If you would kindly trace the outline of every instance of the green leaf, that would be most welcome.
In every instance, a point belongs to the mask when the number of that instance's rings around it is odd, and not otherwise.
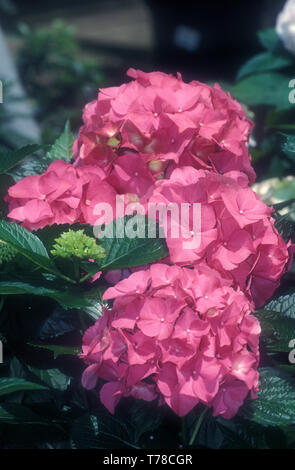
[[[21,162],[21,164],[12,169],[7,173],[13,178],[14,182],[17,182],[24,178],[28,176],[39,174],[39,175],[43,173],[47,170],[48,166],[51,162],[43,156],[39,156],[30,156]]]
[[[261,74],[252,75],[245,78],[230,88],[229,90],[233,97],[251,106],[264,105],[272,106],[278,109],[287,109],[293,106],[289,101],[288,97],[289,93],[289,78],[278,73],[259,73]]]
[[[7,171],[11,169],[15,166],[22,160],[28,156],[36,152],[41,149],[41,146],[36,144],[29,144],[17,150],[12,151],[4,153],[0,153],[0,174],[6,173]]]
[[[73,155],[73,151],[72,149],[74,141],[74,137],[71,131],[70,125],[69,121],[67,121],[63,132],[58,138],[47,153],[45,157],[46,158],[53,161],[58,160],[64,160],[68,162],[72,159]]]
[[[264,308],[256,312],[256,315],[261,323],[262,331],[262,337],[268,350],[271,352],[290,352],[289,342],[295,338],[295,294],[290,294],[288,295],[282,296],[275,300],[270,301]]]
[[[2,174],[1,176],[0,174],[0,218],[2,218],[8,211],[8,206],[4,199],[8,192],[8,189],[14,184],[14,180],[10,176],[6,174]]]
[[[264,428],[256,423],[243,420],[238,417],[228,420],[218,417],[217,418],[207,413],[207,414],[200,428],[197,438],[193,447],[197,447],[213,449],[252,449],[267,448],[265,437],[265,428]],[[190,430],[194,429],[195,424],[193,424]]]
[[[17,391],[36,390],[44,390],[48,388],[32,382],[30,382],[20,378],[0,378],[0,396],[12,393]]]
[[[49,386],[49,387],[62,392],[66,391],[70,384],[71,378],[62,373],[59,369],[54,368],[48,369],[39,369],[28,366],[29,371],[40,379],[39,380]]]
[[[289,376],[272,368],[262,368],[260,371],[260,390],[258,394],[258,398],[252,401],[240,410],[240,414],[244,417],[263,426],[286,426],[295,424],[295,383],[291,376]]]
[[[34,425],[38,424],[48,426],[49,423],[54,424],[54,420],[50,421],[34,412],[27,407],[14,403],[5,403],[0,405],[0,424],[4,423],[17,425],[21,424]]]
[[[259,318],[262,330],[262,337],[268,350],[272,352],[290,352],[289,344],[291,340],[295,338],[295,320],[291,318],[288,318],[281,314],[276,312],[265,310],[261,310],[255,315]]]
[[[102,316],[103,312],[103,308],[101,299],[102,297],[102,293],[100,289],[101,288],[94,288],[90,290],[85,292],[84,293],[84,297],[85,305],[80,307],[90,318],[95,321],[100,317]]]
[[[295,197],[294,199],[293,197],[295,189],[292,184],[286,184],[282,189],[285,191],[282,193],[280,185],[279,187],[278,185],[278,189],[275,194],[276,196],[277,197],[281,199],[282,197],[280,196],[284,195],[291,196],[292,198],[292,199],[285,200],[282,202],[274,204],[272,206],[275,212],[279,211],[285,208],[290,207],[294,202],[295,204]]]
[[[75,347],[64,346],[56,345],[41,345],[29,343],[27,344],[34,347],[47,350],[53,352],[53,356],[55,360],[56,359],[60,356],[67,355],[72,355],[76,356],[81,352],[81,348]]]
[[[15,223],[10,223],[2,220],[0,223],[0,239],[11,245],[15,246],[16,249],[19,248],[32,253],[48,258],[48,254],[45,247],[41,241],[33,234],[23,227]]]
[[[66,280],[75,283],[72,280],[60,273],[53,262],[49,257],[45,247],[39,238],[23,227],[15,223],[11,223],[1,220],[0,223],[0,239],[12,246],[20,253],[38,266]]]
[[[6,445],[11,448],[15,448],[16,444],[22,447],[27,445],[31,448],[36,448],[36,444],[43,443],[61,441],[67,438],[64,427],[65,421],[61,417],[61,413],[59,410],[59,417],[55,416],[42,416],[32,410],[28,407],[17,403],[2,403],[0,406],[0,422],[1,444]]]
[[[77,312],[73,310],[68,311],[57,306],[45,319],[39,327],[35,329],[37,332],[36,338],[42,342],[44,342],[63,335],[74,332],[79,330],[80,326],[80,321],[78,317]]]
[[[295,135],[285,134],[282,133],[281,135],[283,136],[282,150],[286,155],[290,157],[295,158]]]
[[[261,44],[263,46],[269,51],[278,53],[279,52],[286,55],[286,51],[279,36],[274,28],[268,28],[258,32],[258,37]]]
[[[137,444],[143,440],[144,435],[148,435],[147,436],[159,428],[162,423],[164,415],[162,409],[157,410],[157,413],[154,412],[155,408],[155,402],[146,402],[142,400],[138,399],[132,401],[132,407],[122,407],[119,413],[120,421],[128,424],[129,431],[132,436],[132,442]]]
[[[131,442],[132,440],[128,427],[122,422],[108,413],[102,414],[93,412],[92,414],[86,413],[76,420],[72,426],[71,435],[72,448],[79,449],[101,449],[138,448]]]
[[[278,70],[288,66],[292,65],[293,61],[292,61],[291,57],[274,55],[270,52],[265,52],[255,56],[246,62],[240,69],[237,76],[237,80],[240,80],[248,75],[250,75],[273,70]]]
[[[281,296],[277,299],[270,301],[264,308],[264,310],[266,310],[278,313],[287,318],[291,318],[291,319],[295,320],[295,293],[291,293],[283,296]]]
[[[295,222],[289,217],[289,213],[282,216],[281,216],[276,220],[275,225],[276,228],[285,241],[286,242],[288,242],[291,238],[291,240],[294,244],[295,240]],[[294,208],[292,205],[292,211],[294,214]]]
[[[17,295],[24,294],[49,297],[57,301],[64,309],[73,308],[82,309],[93,318],[97,319],[101,314],[101,305],[99,299],[99,293],[97,289],[92,289],[88,291],[82,290],[77,287],[76,289],[70,289],[64,286],[62,290],[45,287],[41,287],[23,282],[13,281],[0,281],[0,295]]]
[[[136,238],[131,238],[127,237],[125,231],[123,238],[111,237],[104,237],[99,240],[99,244],[105,249],[106,255],[101,261],[97,263],[99,270],[107,270],[127,268],[149,264],[168,256],[168,252],[164,238],[147,238],[148,219],[144,216],[139,216],[137,220],[139,225],[142,224],[145,235],[144,238],[134,237]],[[106,229],[113,227],[113,233],[115,236],[117,224],[121,224],[123,219],[117,219],[110,225]],[[124,224],[132,219],[128,217],[124,217]]]
[[[28,294],[42,296],[46,296],[51,297],[55,299],[58,295],[58,291],[44,287],[39,287],[22,282],[2,281],[4,282],[0,282],[0,295],[13,295]]]

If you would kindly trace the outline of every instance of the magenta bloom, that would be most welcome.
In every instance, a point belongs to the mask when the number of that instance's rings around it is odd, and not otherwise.
[[[77,176],[75,169],[69,164],[62,161],[56,161],[52,163],[44,174],[29,176],[21,180],[13,186],[9,188],[8,195],[6,199],[9,203],[10,212],[8,216],[21,223],[26,227],[30,229],[37,229],[55,223],[59,224],[76,222],[80,214],[80,210],[79,206],[82,193],[82,185]]]
[[[6,200],[9,204],[9,212],[8,217],[20,223],[30,230],[36,230],[47,225],[81,222],[86,222],[94,225],[99,216],[94,214],[95,205],[99,202],[109,203],[111,207],[115,206],[116,191],[106,180],[106,175],[102,169],[90,165],[76,169],[70,164],[63,161],[54,161],[43,174],[28,176],[9,188]]]
[[[187,414],[199,401],[213,408],[213,412],[228,418],[235,414],[250,391],[254,398],[258,388],[259,335],[260,331],[259,321],[251,314],[254,305],[240,292],[235,292],[228,282],[216,271],[203,264],[190,269],[162,264],[154,264],[149,269],[135,272],[105,292],[104,299],[114,299],[113,308],[105,313],[84,335],[82,357],[88,366],[84,372],[82,381],[85,388],[93,388],[99,377],[106,382],[100,390],[101,401],[112,413],[121,397],[130,395],[147,400],[159,399],[159,405],[164,401],[180,416]]]
[[[181,219],[173,220],[169,213],[170,218],[166,228],[166,239],[169,250],[171,262],[181,265],[194,265],[205,262],[226,277],[230,276],[235,286],[241,289],[253,299],[257,307],[263,305],[271,296],[279,284],[282,274],[286,271],[290,256],[288,249],[291,245],[285,243],[275,228],[274,220],[271,216],[272,208],[265,205],[250,187],[241,187],[234,179],[219,175],[207,170],[197,170],[191,167],[185,167],[174,170],[169,179],[157,182],[153,193],[149,199],[149,203],[163,204],[167,206],[171,203],[176,203],[180,208],[182,203],[201,203],[200,243],[190,248],[184,247],[184,243],[188,240],[192,240],[197,235],[192,231],[191,237],[188,231],[193,228],[193,213],[188,214],[189,227],[182,226]],[[172,222],[179,226],[178,237],[173,236],[172,229]]]
[[[229,173],[238,181],[255,182],[255,173],[250,163],[250,156],[246,146],[253,123],[246,118],[243,108],[217,85],[211,86],[198,82],[184,83],[179,73],[176,77],[159,72],[145,73],[139,70],[130,69],[126,74],[134,80],[118,87],[100,89],[97,100],[85,106],[83,116],[84,124],[81,128],[74,146],[74,154],[77,162],[85,164],[94,164],[104,169],[119,192],[132,193],[142,196],[153,182],[160,178],[169,176],[175,168],[189,165],[195,168],[202,168],[223,174]]]

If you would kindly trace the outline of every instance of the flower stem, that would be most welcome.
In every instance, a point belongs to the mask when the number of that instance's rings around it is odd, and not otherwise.
[[[191,438],[189,442],[190,447],[193,444],[198,434],[200,428],[203,422],[205,415],[207,412],[208,408],[205,408],[200,415],[193,433]]]

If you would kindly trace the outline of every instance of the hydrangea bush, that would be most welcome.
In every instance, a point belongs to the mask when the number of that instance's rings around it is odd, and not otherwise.
[[[292,265],[293,245],[282,229],[278,230],[278,208],[266,205],[251,187],[255,180],[248,144],[253,125],[238,102],[218,85],[210,86],[196,81],[186,84],[179,74],[175,77],[158,72],[146,73],[131,68],[127,74],[132,80],[120,86],[100,90],[96,100],[86,105],[83,114],[84,123],[73,145],[73,160],[68,158],[72,143],[69,126],[43,159],[47,167],[43,172],[35,171],[13,183],[4,196],[6,215],[0,222],[1,262],[0,293],[3,297],[0,328],[9,357],[3,367],[6,376],[0,379],[11,414],[20,419],[9,398],[16,391],[22,393],[24,412],[37,414],[36,425],[44,418],[45,442],[64,441],[73,448],[106,447],[117,444],[133,447],[163,446],[163,436],[155,442],[153,433],[167,433],[167,423],[173,423],[174,437],[170,437],[169,446],[215,447],[214,438],[206,440],[207,431],[215,426],[224,437],[231,428],[232,441],[221,446],[272,447],[272,436],[284,435],[287,444],[295,418],[294,401],[286,410],[281,398],[290,390],[289,401],[295,394],[289,370],[288,349],[295,330],[293,296],[289,294],[268,303]],[[172,205],[188,207],[186,223],[168,214],[166,226],[160,216],[155,215],[156,237],[148,237],[151,203],[168,209]],[[36,149],[29,146],[16,153],[4,155],[0,162],[0,172],[15,176],[13,167]],[[97,205],[105,203],[115,210],[118,200],[131,209],[123,219],[108,213],[99,228]],[[133,226],[135,237],[124,236],[96,237],[96,229],[117,228],[122,222]],[[42,403],[50,401],[53,393],[55,407],[50,413],[59,415],[63,436],[51,438],[45,433],[58,433],[52,416],[41,411]],[[199,243],[186,246],[196,236],[193,209],[196,203],[200,208]],[[16,305],[20,298],[29,313],[17,312]],[[241,428],[244,434],[242,445],[237,437]],[[134,226],[144,228],[140,237]],[[23,325],[15,335],[14,324]],[[181,235],[173,237],[172,226]],[[95,422],[101,422],[101,431],[97,431]],[[106,435],[114,439],[106,444]],[[25,391],[33,389],[29,398]]]

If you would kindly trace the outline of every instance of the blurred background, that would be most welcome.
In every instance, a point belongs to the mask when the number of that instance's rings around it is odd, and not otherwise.
[[[126,80],[125,73],[129,67],[139,68],[145,71],[159,70],[171,73],[181,72],[185,81],[192,80],[233,82],[240,66],[248,59],[262,49],[256,34],[259,29],[273,26],[277,15],[285,0],[234,1],[202,0],[176,2],[163,0],[54,0],[48,2],[25,0],[0,0],[0,78],[5,84],[4,101],[7,107],[0,106],[0,137],[2,144],[12,148],[22,143],[23,139],[40,140],[45,143],[51,143],[60,132],[66,119],[70,119],[74,132],[81,124],[81,110],[85,103],[95,98],[99,87],[117,85]],[[7,126],[15,130],[14,136],[7,132]]]

